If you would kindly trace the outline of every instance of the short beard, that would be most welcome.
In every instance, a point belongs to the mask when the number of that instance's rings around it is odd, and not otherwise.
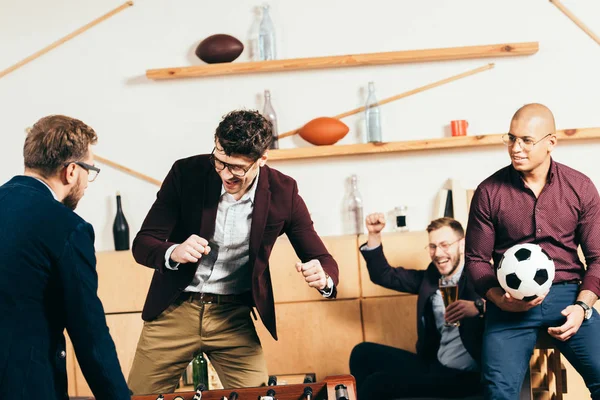
[[[79,201],[81,200],[82,196],[79,194],[81,185],[80,186],[79,181],[69,192],[65,197],[62,202],[65,206],[72,210],[75,210],[77,206]]]

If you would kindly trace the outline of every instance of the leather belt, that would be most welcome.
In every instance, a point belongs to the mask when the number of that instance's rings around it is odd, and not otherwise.
[[[251,305],[251,297],[250,292],[245,293],[237,295],[223,295],[208,293],[186,292],[182,292],[182,300],[187,300],[191,302],[196,302],[202,304],[238,304]]]
[[[553,285],[557,285],[574,284],[581,284],[581,280],[579,279],[572,279],[570,280],[553,283]]]

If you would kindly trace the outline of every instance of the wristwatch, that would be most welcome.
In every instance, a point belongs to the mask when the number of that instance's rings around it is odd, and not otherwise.
[[[330,276],[326,273],[325,272],[326,283],[325,287],[323,289],[319,289],[320,292],[324,294],[328,294],[330,293],[332,289],[330,286]]]
[[[574,304],[581,306],[584,310],[584,318],[585,320],[589,320],[591,318],[592,314],[592,308],[584,302],[582,301],[576,301]]]
[[[474,304],[477,309],[479,313],[479,317],[483,318],[485,313],[485,303],[483,299],[479,298],[474,301]]]

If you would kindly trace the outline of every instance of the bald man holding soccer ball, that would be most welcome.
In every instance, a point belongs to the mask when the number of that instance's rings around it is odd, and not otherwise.
[[[472,200],[466,237],[465,268],[477,292],[488,300],[482,353],[482,377],[486,399],[517,399],[539,332],[546,330],[561,352],[583,377],[593,399],[600,398],[600,319],[593,307],[600,293],[600,200],[597,189],[587,176],[552,159],[551,153],[557,144],[554,116],[548,108],[540,104],[529,104],[520,108],[512,118],[509,132],[503,136],[512,163],[479,184]],[[577,251],[580,245],[585,256],[587,269],[580,260]],[[552,269],[555,276],[546,290],[537,291],[537,280],[541,289],[550,280]],[[555,267],[543,268],[551,259]],[[490,259],[499,268],[497,277]],[[527,261],[536,256],[537,262]]]

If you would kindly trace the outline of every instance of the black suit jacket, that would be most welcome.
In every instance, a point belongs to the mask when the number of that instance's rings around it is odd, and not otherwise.
[[[44,184],[32,177],[18,176],[0,187],[0,393],[8,399],[67,399],[66,349],[63,332],[66,327],[72,341],[80,366],[96,399],[130,399],[129,392],[118,361],[114,344],[109,334],[102,305],[97,295],[97,276],[95,268],[94,235],[92,227],[72,211],[56,200]]]
[[[441,275],[433,263],[430,263],[426,270],[415,270],[398,267],[391,267],[386,259],[381,245],[376,249],[361,252],[366,262],[372,282],[390,289],[418,295],[417,306],[417,330],[418,338],[416,346],[417,354],[429,360],[436,360],[439,347],[441,336],[436,326],[430,298],[438,288]],[[461,339],[466,349],[476,362],[480,365],[483,328],[484,328],[483,319],[477,316],[473,318],[466,318],[461,321],[459,328]],[[467,278],[467,274],[463,273],[459,281],[459,299],[474,301],[479,298],[475,291],[473,286]]]
[[[132,251],[137,262],[155,270],[142,315],[145,321],[153,320],[175,300],[193,279],[198,263],[181,265],[176,271],[165,268],[165,253],[171,245],[182,243],[194,234],[209,240],[213,237],[219,200],[221,196],[222,182],[209,160],[208,155],[200,155],[176,161],[165,179],[154,203],[133,243]],[[250,254],[249,265],[252,270],[252,297],[263,323],[275,339],[277,339],[274,301],[270,273],[269,256],[277,238],[285,232],[302,263],[316,258],[337,286],[338,282],[338,266],[313,228],[313,224],[305,204],[299,195],[296,180],[264,165],[260,171],[255,196],[249,243]],[[280,268],[294,268],[293,265],[285,265]]]

